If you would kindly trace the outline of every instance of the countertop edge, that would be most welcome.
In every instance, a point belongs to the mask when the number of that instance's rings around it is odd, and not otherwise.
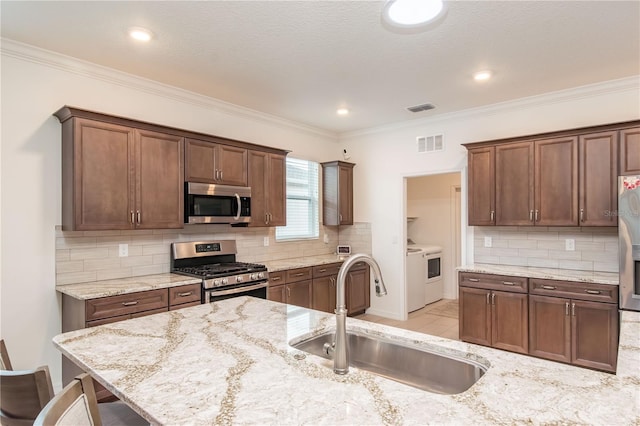
[[[517,266],[485,264],[460,265],[456,269],[457,272],[470,272],[516,276],[530,278],[546,279],[599,284],[619,286],[619,278],[617,273],[558,269]]]

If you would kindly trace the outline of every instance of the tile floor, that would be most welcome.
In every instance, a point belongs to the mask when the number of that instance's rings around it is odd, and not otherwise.
[[[363,314],[356,317],[360,319],[401,328],[441,337],[457,340],[459,339],[458,318],[457,300],[447,299],[442,299],[413,312],[409,313],[408,320],[404,321],[390,319],[368,314]]]

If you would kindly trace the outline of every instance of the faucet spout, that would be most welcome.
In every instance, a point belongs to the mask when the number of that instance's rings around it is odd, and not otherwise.
[[[347,259],[342,265],[338,273],[336,289],[336,326],[335,341],[333,347],[334,374],[347,374],[349,369],[348,352],[348,345],[346,333],[346,317],[347,313],[346,302],[346,280],[348,273],[352,266],[359,262],[364,262],[370,266],[373,271],[376,294],[379,297],[388,294],[385,286],[379,266],[375,260],[370,256],[366,254],[355,254]]]

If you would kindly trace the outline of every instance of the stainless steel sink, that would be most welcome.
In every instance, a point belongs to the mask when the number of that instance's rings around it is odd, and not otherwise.
[[[443,394],[455,394],[464,392],[480,379],[486,371],[486,367],[473,361],[435,353],[422,348],[406,345],[377,336],[371,336],[351,331],[347,331],[347,337],[349,348],[349,365],[425,391]],[[290,346],[302,351],[325,358],[330,359],[323,349],[325,343],[333,344],[334,338],[334,332],[330,332],[295,343]]]

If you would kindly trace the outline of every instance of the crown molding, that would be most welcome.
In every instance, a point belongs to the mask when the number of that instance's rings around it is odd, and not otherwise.
[[[290,130],[292,129],[303,132],[332,139],[337,142],[338,133],[307,125],[255,110],[230,103],[183,89],[79,59],[5,38],[0,38],[0,53],[4,56],[10,57],[113,84],[141,92],[150,94],[235,116],[240,116],[260,123],[273,125]]]
[[[506,111],[521,110],[533,107],[559,103],[612,93],[625,92],[640,93],[640,75],[566,89],[498,103],[485,106],[435,115],[425,118],[415,119],[364,129],[339,134],[340,140],[376,134],[428,125],[448,120],[468,119],[484,115],[494,115]]]

